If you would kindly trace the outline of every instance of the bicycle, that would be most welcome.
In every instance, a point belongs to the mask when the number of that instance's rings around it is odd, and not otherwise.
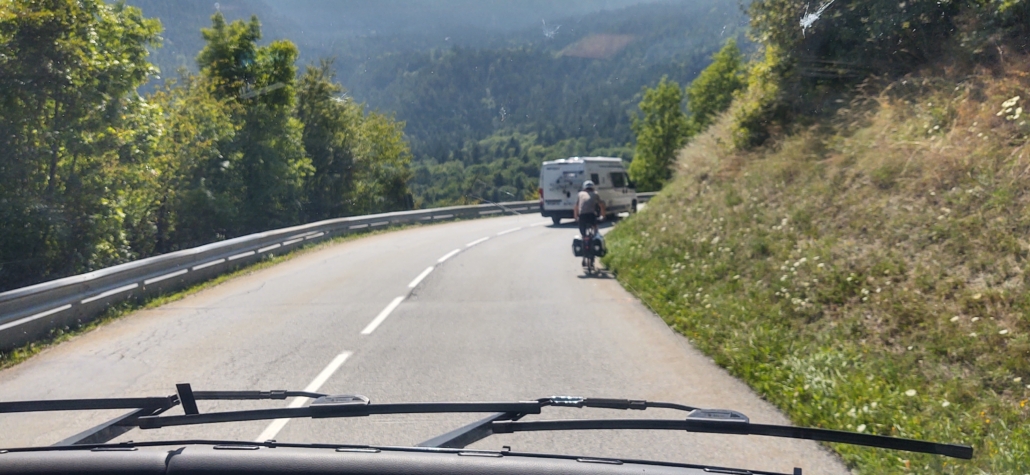
[[[583,243],[583,252],[582,265],[586,274],[591,275],[598,271],[595,265],[595,258],[593,240],[599,231],[596,223],[587,228],[585,233],[582,237]]]
[[[586,274],[589,275],[594,273],[595,269],[594,261],[595,259],[592,247],[592,239],[595,235],[596,231],[596,227],[593,226],[588,228],[586,234],[582,236],[583,242],[583,250],[582,265]]]

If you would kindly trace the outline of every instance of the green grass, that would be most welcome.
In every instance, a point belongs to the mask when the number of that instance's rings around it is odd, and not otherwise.
[[[974,445],[973,461],[835,444],[831,446],[856,473],[1030,473],[1030,237],[1030,125],[996,116],[1000,102],[1030,89],[1030,78],[1016,68],[1006,73],[867,98],[842,112],[835,126],[796,132],[757,152],[733,151],[726,118],[682,151],[678,177],[642,211],[609,233],[610,254],[604,261],[620,280],[677,331],[801,425]]]
[[[248,275],[311,252],[352,240],[407,228],[432,225],[438,223],[416,223],[394,226],[361,232],[351,233],[313,244],[308,244],[283,254],[271,254],[267,258],[214,277],[208,280],[194,284],[184,289],[143,299],[130,300],[111,305],[100,317],[77,325],[64,327],[52,330],[46,337],[7,352],[0,352],[0,370],[14,366],[47,349],[139,310],[155,308],[170,303],[244,275]]]

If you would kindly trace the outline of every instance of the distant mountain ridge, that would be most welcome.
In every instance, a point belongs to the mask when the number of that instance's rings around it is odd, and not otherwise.
[[[415,50],[454,45],[496,46],[506,34],[562,19],[639,4],[649,0],[568,0],[557,2],[546,0],[522,0],[515,2],[496,0],[436,0],[432,2],[405,0],[381,0],[374,2],[359,0],[174,0],[127,0],[127,4],[140,7],[146,16],[159,18],[164,26],[164,46],[153,53],[154,61],[167,77],[180,67],[195,70],[194,58],[204,44],[199,29],[209,26],[211,15],[220,10],[229,20],[245,19],[255,14],[262,23],[265,40],[287,38],[299,45],[304,58],[309,60],[328,51],[349,48],[358,56],[366,58],[390,51]]]

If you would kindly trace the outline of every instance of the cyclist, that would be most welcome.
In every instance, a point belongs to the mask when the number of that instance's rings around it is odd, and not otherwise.
[[[588,227],[596,227],[599,218],[605,216],[606,210],[604,203],[594,189],[594,183],[590,180],[586,180],[582,186],[582,191],[579,192],[577,202],[573,209],[574,217],[579,224],[581,236],[586,236],[586,231]]]

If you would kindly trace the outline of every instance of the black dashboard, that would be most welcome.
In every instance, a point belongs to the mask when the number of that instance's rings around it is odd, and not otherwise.
[[[154,474],[336,474],[369,475],[404,474],[429,475],[493,474],[500,475],[599,475],[646,474],[650,475],[723,474],[767,474],[772,473],[714,467],[574,457],[487,451],[458,450],[345,447],[331,448],[274,447],[250,445],[171,445],[164,447],[98,447],[90,449],[60,450],[0,451],[0,474]]]

